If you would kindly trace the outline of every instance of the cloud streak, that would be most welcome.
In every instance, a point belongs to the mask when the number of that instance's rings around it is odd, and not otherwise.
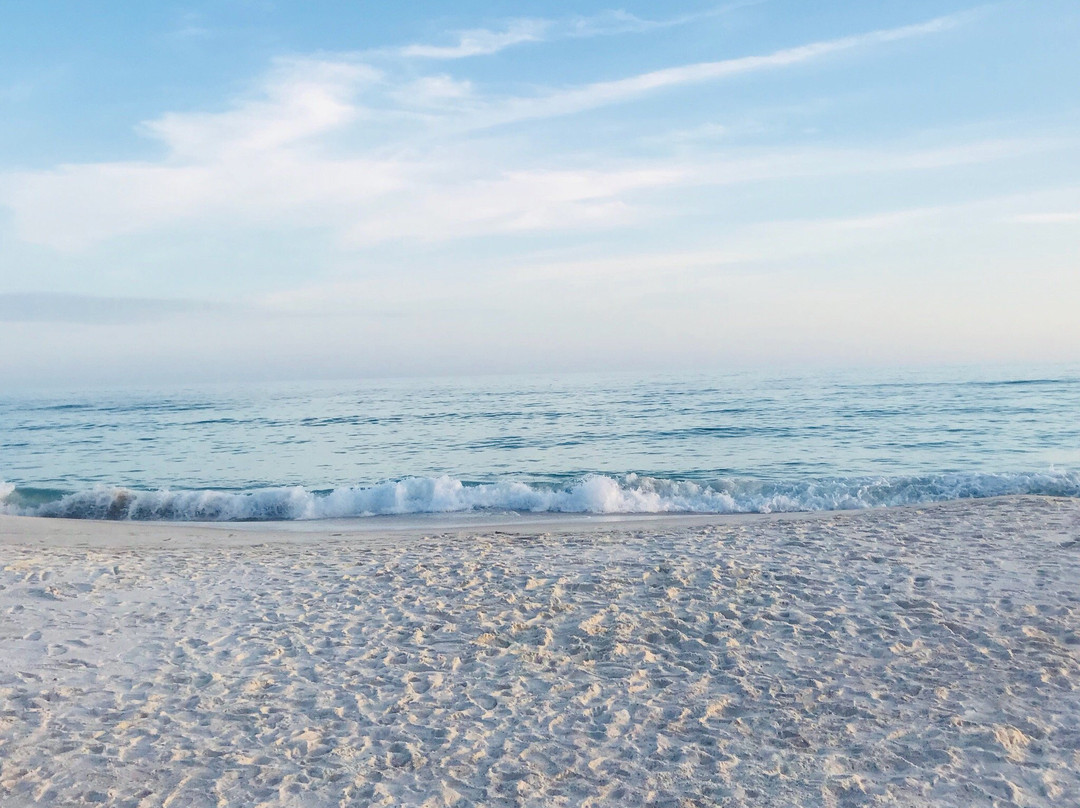
[[[459,32],[457,42],[451,45],[436,45],[414,44],[403,47],[396,53],[407,58],[438,59],[457,59],[481,55],[491,55],[512,46],[524,43],[542,41],[553,25],[550,21],[521,19],[512,21],[502,31],[494,31],[486,29],[476,29]]]
[[[656,70],[616,80],[599,82],[535,97],[510,99],[497,105],[479,117],[479,126],[491,126],[533,119],[569,115],[604,106],[626,102],[648,94],[678,87],[725,79],[742,75],[791,67],[855,49],[937,34],[955,27],[963,21],[963,15],[942,16],[923,23],[875,31],[864,34],[822,41],[776,51],[769,54],[698,63]]]
[[[588,16],[576,16],[563,19],[512,19],[499,30],[480,28],[456,32],[456,42],[446,45],[414,43],[394,50],[376,52],[376,55],[392,55],[413,59],[450,60],[494,54],[517,45],[562,39],[583,38],[645,32],[684,25],[725,14],[736,9],[757,4],[765,0],[750,0],[749,2],[735,3],[691,14],[656,20],[643,18],[622,10],[611,10]]]

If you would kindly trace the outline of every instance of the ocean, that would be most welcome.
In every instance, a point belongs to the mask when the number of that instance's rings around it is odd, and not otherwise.
[[[776,373],[536,375],[260,384],[221,384],[173,387],[0,393],[0,513],[81,518],[196,521],[313,519],[449,512],[715,513],[805,511],[893,506],[1013,493],[1080,497],[1080,366]]]

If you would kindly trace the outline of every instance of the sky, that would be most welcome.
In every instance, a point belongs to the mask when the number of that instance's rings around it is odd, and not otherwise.
[[[1080,4],[1070,0],[977,4],[939,0],[767,0],[725,3],[410,3],[238,0],[180,3],[0,2],[0,386],[596,370],[720,370],[728,368],[1080,361]]]

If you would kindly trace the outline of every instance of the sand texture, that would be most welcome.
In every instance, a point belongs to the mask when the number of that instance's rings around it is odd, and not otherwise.
[[[459,533],[379,539],[363,534],[248,535],[247,542],[228,541],[223,530],[0,519],[0,806],[648,805],[653,806],[1080,805],[1080,501],[1009,497],[929,507],[800,518],[654,522],[546,532]]]

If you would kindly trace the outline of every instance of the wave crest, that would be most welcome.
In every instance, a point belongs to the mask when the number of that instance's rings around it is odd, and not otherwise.
[[[343,487],[324,493],[298,486],[256,489],[248,491],[184,490],[143,491],[102,485],[43,501],[8,483],[0,482],[0,514],[119,520],[211,521],[272,521],[478,511],[510,511],[613,514],[656,513],[757,513],[840,510],[917,504],[957,499],[1022,494],[1080,497],[1080,473],[1064,471],[1002,474],[976,473],[887,478],[850,478],[795,482],[768,482],[729,478],[709,484],[632,475],[619,478],[592,474],[562,488],[507,481],[471,485],[450,477],[414,477],[367,486]]]

